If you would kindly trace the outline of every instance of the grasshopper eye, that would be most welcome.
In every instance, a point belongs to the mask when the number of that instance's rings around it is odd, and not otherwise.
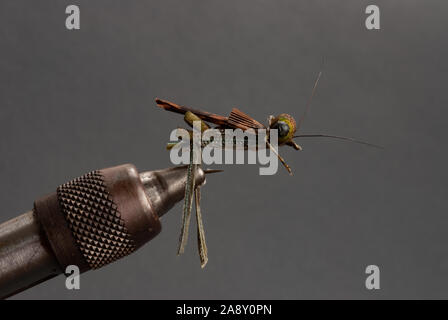
[[[273,124],[271,128],[273,129],[277,129],[278,130],[278,134],[280,138],[284,138],[285,137],[289,134],[289,130],[290,130],[289,126],[286,122],[282,121],[279,121],[274,124]]]

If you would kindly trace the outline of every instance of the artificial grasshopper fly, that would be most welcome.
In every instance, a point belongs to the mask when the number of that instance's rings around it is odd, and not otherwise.
[[[162,99],[155,99],[156,103],[159,107],[169,111],[185,115],[184,119],[192,128],[195,121],[199,121],[201,125],[200,128],[201,132],[210,128],[206,122],[216,125],[213,129],[219,129],[224,137],[224,129],[240,129],[245,130],[252,129],[257,135],[257,130],[261,129],[265,129],[267,133],[265,140],[266,147],[272,150],[289,173],[292,174],[292,170],[271,144],[269,140],[269,132],[272,130],[277,130],[278,136],[278,146],[286,145],[298,150],[302,150],[302,147],[295,142],[293,138],[318,137],[324,137],[345,140],[375,147],[380,147],[373,144],[351,138],[342,136],[323,134],[304,134],[294,135],[300,127],[309,109],[311,101],[322,73],[319,73],[313,87],[312,93],[309,99],[304,113],[297,123],[291,115],[284,113],[274,116],[269,116],[267,127],[236,108],[233,109],[228,117],[223,116],[179,105]],[[186,244],[193,200],[194,196],[195,202],[197,223],[198,245],[199,252],[202,268],[207,262],[207,250],[200,208],[200,194],[199,187],[195,188],[194,183],[194,177],[198,164],[193,161],[195,155],[192,147],[190,149],[190,162],[188,168],[182,222],[182,226],[178,250],[178,254],[183,253]],[[168,144],[168,150],[175,144]],[[215,172],[220,170],[209,170],[209,172]],[[190,137],[194,133],[190,131]],[[219,142],[218,146],[222,146]]]

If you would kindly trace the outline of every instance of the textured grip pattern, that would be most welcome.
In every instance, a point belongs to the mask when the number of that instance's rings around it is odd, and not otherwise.
[[[99,171],[94,171],[58,187],[57,192],[58,200],[61,208],[76,241],[81,251],[87,262],[92,269],[96,269],[121,258],[135,251],[136,247],[125,225],[123,220],[104,183],[102,175]]]

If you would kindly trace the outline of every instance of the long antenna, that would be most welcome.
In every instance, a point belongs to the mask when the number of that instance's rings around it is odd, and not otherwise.
[[[308,100],[305,110],[298,122],[296,129],[297,130],[300,128],[306,116],[309,111],[311,104],[311,102],[315,93],[319,80],[322,74],[322,71],[324,63],[324,59],[323,58],[322,63],[321,70],[318,75],[313,87],[312,92],[309,99]]]
[[[384,149],[384,147],[374,144],[363,141],[348,137],[342,136],[333,135],[321,134],[302,134],[300,135],[295,136],[292,138],[299,138],[318,137],[324,137],[337,139],[344,140],[369,146],[372,147],[383,149]]]

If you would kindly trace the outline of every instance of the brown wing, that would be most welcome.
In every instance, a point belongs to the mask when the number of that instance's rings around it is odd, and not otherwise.
[[[231,127],[235,128],[239,128],[243,130],[252,129],[261,129],[266,127],[254,119],[236,108],[233,108],[232,111],[229,116],[228,121],[228,126]]]
[[[182,106],[176,104],[168,101],[157,98],[155,101],[158,106],[168,111],[171,111],[176,113],[185,114],[188,110],[196,115],[201,119],[205,121],[219,125],[228,126],[228,119],[227,117],[211,113]]]

